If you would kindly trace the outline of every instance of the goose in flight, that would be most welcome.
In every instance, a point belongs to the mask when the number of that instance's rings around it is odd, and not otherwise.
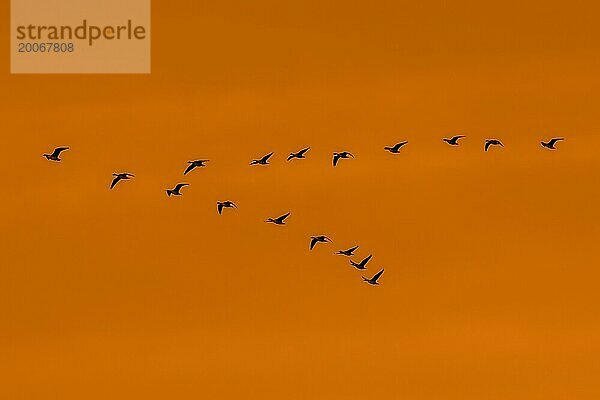
[[[310,147],[306,147],[295,153],[290,153],[289,157],[288,155],[287,161],[289,161],[295,158],[302,159],[306,158],[305,154],[309,149],[310,151]]]
[[[354,262],[355,261],[350,260],[350,264],[356,268],[361,270],[366,269],[366,265],[370,260],[372,257],[372,255],[370,255],[368,256],[358,263]]]
[[[378,272],[371,278],[370,279],[363,276],[362,275],[362,279],[366,282],[371,285],[379,285],[379,283],[377,281],[383,273],[384,271],[384,269],[382,269]]]
[[[110,188],[111,189],[121,180],[126,180],[132,178],[130,177],[134,177],[134,175],[129,173],[115,173],[111,174],[115,177],[112,181]]]
[[[192,170],[197,167],[204,167],[206,166],[206,162],[210,161],[206,159],[202,159],[200,160],[188,161],[187,163],[189,164],[187,168],[185,170],[183,174],[184,175],[185,175]]]
[[[318,235],[320,236],[311,236],[310,249],[311,250],[314,248],[317,243],[322,243],[331,242],[331,241],[328,237],[323,235]]]
[[[53,152],[50,154],[43,154],[43,155],[47,160],[60,162],[61,160],[59,157],[60,153],[69,149],[69,147],[57,147],[59,148],[55,148]]]
[[[541,142],[541,145],[546,148],[554,150],[555,149],[555,144],[559,141],[566,140],[563,138],[553,138],[547,142]]]
[[[459,145],[458,140],[465,137],[464,135],[457,135],[450,138],[443,138],[443,141],[450,145],[455,146]]]
[[[290,212],[287,213],[276,218],[269,218],[265,221],[268,222],[273,223],[277,225],[285,225],[285,224],[284,220],[292,213]]]
[[[255,159],[250,162],[250,165],[265,165],[269,164],[268,160],[274,153],[272,152],[268,154],[259,159]]]
[[[344,152],[334,152],[333,155],[333,166],[335,167],[340,159],[346,159],[351,157],[354,158],[354,156],[350,153],[346,151],[342,151]]]
[[[487,139],[486,138],[484,147],[485,151],[488,151],[488,148],[492,145],[498,145],[502,147],[504,147],[500,140],[494,139]]]
[[[222,214],[222,210],[225,208],[237,208],[237,206],[231,201],[218,201],[217,204],[217,210],[219,214]]]
[[[176,185],[174,189],[167,189],[166,192],[169,197],[172,195],[176,196],[180,196],[183,194],[179,191],[184,187],[190,185],[186,183],[180,183]]]
[[[354,251],[360,246],[356,245],[358,246],[355,246],[346,250],[340,250],[334,253],[335,254],[347,256],[349,257],[354,255]]]
[[[395,154],[399,153],[401,148],[407,144],[408,144],[408,141],[403,141],[398,143],[393,146],[389,147],[384,147],[384,150],[386,150],[390,152]]]

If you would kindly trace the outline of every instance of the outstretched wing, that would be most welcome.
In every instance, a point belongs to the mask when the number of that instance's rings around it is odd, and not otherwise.
[[[374,275],[371,279],[371,281],[376,282],[383,273],[384,271],[384,269],[381,270]]]
[[[218,203],[217,205],[218,213],[221,214],[222,214],[223,206],[224,208],[223,203]]]
[[[179,185],[178,183],[174,189],[174,191],[179,192],[181,188],[182,188],[189,185],[190,184],[184,183],[179,183]]]
[[[298,152],[298,156],[302,157],[310,148],[311,147],[307,147],[305,148],[304,148]]]
[[[453,136],[451,140],[454,142],[456,142],[458,139],[463,138],[466,136],[464,135],[455,135],[457,136]]]
[[[485,151],[488,151],[488,149],[491,144],[491,142],[486,140],[485,145]]]
[[[282,222],[292,213],[290,212],[287,213],[277,218],[278,221]]]
[[[58,157],[62,151],[68,150],[70,148],[66,147],[59,147],[54,150],[52,154],[53,157]]]
[[[552,147],[554,146],[556,142],[563,140],[565,139],[563,138],[552,138],[549,143],[549,146]]]
[[[310,250],[312,250],[318,241],[317,238],[313,237],[311,240],[310,245]]]
[[[368,263],[372,257],[372,255],[370,255],[368,256],[360,262],[361,267],[362,266],[364,266]]]
[[[111,189],[121,180],[121,177],[120,176],[116,176],[113,180],[110,186],[110,190]]]
[[[340,156],[339,154],[334,154],[333,159],[333,166],[335,167],[337,164],[339,160]]]
[[[263,162],[267,162],[269,159],[274,153],[275,152],[272,152],[268,154],[261,158],[262,163]]]
[[[351,253],[355,251],[359,246],[357,246],[359,245],[355,246],[345,251]]]
[[[197,166],[193,163],[189,163],[188,167],[185,170],[183,174],[185,175]]]

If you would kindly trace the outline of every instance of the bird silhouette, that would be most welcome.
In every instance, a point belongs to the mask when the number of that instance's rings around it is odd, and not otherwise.
[[[200,160],[188,161],[187,163],[189,164],[187,168],[185,170],[183,174],[184,175],[185,175],[192,170],[197,167],[204,167],[206,166],[206,162],[211,161],[206,159],[202,159]]]
[[[50,154],[43,154],[43,155],[47,160],[60,162],[61,160],[59,157],[60,153],[69,149],[69,147],[57,147],[59,148],[55,148],[53,152]]]
[[[377,281],[383,273],[384,271],[384,269],[382,269],[374,275],[373,276],[372,278],[367,278],[363,276],[362,275],[362,279],[366,282],[371,285],[377,285],[379,284]]]
[[[176,196],[180,196],[182,195],[180,191],[182,188],[189,185],[188,183],[179,183],[173,188],[175,189],[167,189],[166,192],[169,197],[172,195]]]
[[[400,142],[391,147],[384,147],[384,150],[386,150],[390,152],[391,153],[399,153],[401,148],[407,144],[408,144],[408,141],[403,141],[401,142]]]
[[[311,236],[310,249],[311,250],[314,248],[317,243],[322,243],[331,242],[331,241],[328,237],[323,235],[318,235],[320,236]]]
[[[488,151],[488,148],[492,145],[498,145],[502,147],[504,147],[500,140],[494,139],[487,139],[486,138],[484,147],[485,151]]]
[[[459,145],[458,140],[465,137],[464,135],[457,135],[450,138],[443,138],[443,141],[450,145],[455,146]]]
[[[217,204],[217,210],[219,214],[222,214],[222,210],[225,208],[237,208],[237,206],[231,201],[218,201]]]
[[[268,154],[259,159],[255,159],[250,162],[250,165],[265,165],[269,164],[268,160],[274,153],[272,152]]]
[[[559,141],[566,140],[563,138],[553,138],[547,142],[541,142],[541,145],[546,148],[554,150],[555,149],[555,144]]]
[[[372,257],[372,255],[370,255],[368,256],[358,263],[354,262],[355,261],[350,260],[350,264],[356,268],[362,270],[366,269],[366,265],[370,260]]]
[[[344,152],[334,152],[333,155],[333,166],[335,167],[340,159],[346,159],[351,157],[354,158],[354,156],[350,153],[346,151],[342,151]]]
[[[277,225],[285,225],[285,224],[284,220],[292,213],[290,212],[276,218],[269,218],[265,221],[268,222],[273,223]]]
[[[129,173],[113,173],[112,175],[116,177],[112,180],[110,187],[111,190],[120,180],[126,180],[132,178],[130,177],[134,177],[134,175]]]
[[[310,151],[310,147],[306,147],[295,153],[290,153],[289,157],[288,155],[287,161],[289,161],[295,158],[302,159],[306,158],[305,154],[309,149]]]
[[[340,250],[334,253],[335,254],[347,256],[352,256],[354,255],[354,251],[360,246],[356,245],[358,246],[355,246],[346,250]]]

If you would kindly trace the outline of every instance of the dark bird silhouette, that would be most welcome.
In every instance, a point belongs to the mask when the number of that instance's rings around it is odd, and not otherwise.
[[[200,160],[190,161],[186,162],[189,164],[187,168],[185,170],[183,174],[185,175],[192,170],[197,167],[204,167],[206,166],[206,162],[210,161],[206,159],[202,159]]]
[[[358,263],[354,262],[355,261],[350,260],[350,264],[356,268],[362,270],[366,269],[366,265],[370,260],[372,257],[372,255],[370,255],[368,256]]]
[[[362,275],[362,279],[366,282],[371,285],[377,285],[379,284],[377,281],[383,273],[384,271],[384,269],[382,269],[378,272],[371,278],[370,279],[363,276]]]
[[[190,185],[186,183],[180,183],[176,185],[174,189],[167,189],[166,192],[169,197],[172,195],[177,196],[181,196],[180,190],[184,187]]]
[[[346,250],[340,250],[334,253],[335,254],[347,256],[352,256],[354,255],[354,251],[360,246],[355,246]]]
[[[351,157],[354,158],[354,156],[350,153],[346,151],[342,151],[344,152],[334,152],[333,155],[333,166],[335,167],[340,159],[346,159]]]
[[[485,151],[488,151],[488,148],[492,145],[498,145],[502,147],[504,147],[500,140],[494,139],[487,139],[486,138],[484,147]]]
[[[268,160],[274,153],[272,152],[268,154],[259,159],[255,159],[250,162],[250,165],[265,165],[269,164]]]
[[[555,149],[555,144],[559,141],[566,140],[563,138],[553,138],[547,142],[541,142],[541,145],[546,148],[554,150]]]
[[[290,153],[290,154],[287,159],[287,161],[289,161],[295,158],[302,159],[306,158],[305,154],[309,149],[310,151],[310,147],[307,147],[302,149],[296,153]]]
[[[408,141],[403,141],[401,142],[400,142],[391,147],[384,147],[384,150],[386,150],[390,152],[391,153],[399,153],[401,148],[407,144],[408,144]]]
[[[111,190],[120,180],[126,180],[132,178],[130,177],[134,177],[134,175],[129,173],[113,173],[112,175],[116,177],[112,180],[110,187]]]
[[[217,204],[217,210],[219,214],[222,214],[222,210],[225,208],[237,208],[237,206],[231,201],[218,201]]]
[[[57,147],[59,148],[55,148],[53,152],[50,154],[43,154],[44,157],[48,160],[52,161],[56,161],[58,162],[62,160],[59,157],[60,153],[69,149],[69,147]]]
[[[464,135],[457,135],[450,138],[443,138],[443,141],[450,145],[455,146],[459,145],[458,140],[465,137]]]
[[[292,213],[290,212],[276,218],[269,218],[265,221],[268,222],[273,223],[277,225],[285,225],[285,224],[284,220]]]
[[[322,243],[331,242],[331,240],[327,237],[323,235],[318,235],[320,236],[311,236],[310,249],[311,251],[317,243]]]

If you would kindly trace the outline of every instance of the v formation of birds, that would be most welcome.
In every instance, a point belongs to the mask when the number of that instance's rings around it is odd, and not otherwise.
[[[319,244],[333,243],[331,239],[324,235],[310,236],[309,251],[313,250]],[[188,165],[182,175],[186,175],[196,168],[205,167],[210,160],[206,159],[187,161]],[[136,176],[128,172],[114,173],[109,188],[113,189],[121,180],[128,180]],[[337,166],[340,160],[354,158],[353,154],[347,151],[333,152],[332,161],[333,167]],[[370,254],[358,262],[349,259],[350,265],[358,270],[367,270],[367,265],[374,255]],[[43,155],[48,161],[61,162],[60,154],[70,147],[56,147],[52,153]],[[268,218],[265,222],[277,225],[286,225],[286,220],[292,213],[288,212],[280,216]],[[167,196],[181,196],[183,188],[190,185],[186,183],[178,183],[173,189],[166,189]],[[392,146],[386,146],[382,149],[393,154],[398,154],[409,141],[402,141]],[[287,161],[295,159],[305,159],[310,147],[305,147],[298,151],[289,154]],[[362,276],[363,281],[371,285],[379,285],[378,281],[384,271],[383,267],[370,278]],[[222,214],[225,208],[237,208],[236,204],[229,200],[217,202],[217,214]],[[337,250],[334,254],[350,258],[355,256],[354,252],[360,247],[357,245],[347,249]],[[274,152],[270,152],[262,157],[251,161],[249,165],[267,165]],[[554,150],[557,143],[566,139],[562,138],[552,138],[546,142],[541,141],[541,146],[547,149]],[[499,139],[485,139],[484,144],[484,151],[487,152],[491,146],[505,147]],[[460,140],[467,136],[457,135],[450,138],[442,138],[444,142],[451,146],[458,146]]]

